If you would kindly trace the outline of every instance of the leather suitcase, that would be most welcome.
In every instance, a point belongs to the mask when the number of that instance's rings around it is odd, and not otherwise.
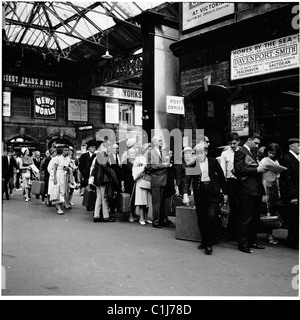
[[[180,206],[184,206],[183,202],[183,198],[180,196],[173,195],[173,196],[166,199],[165,206],[165,215],[167,216],[171,216],[175,217],[176,215],[176,207]],[[190,207],[194,207],[195,205],[194,197],[193,196],[189,196],[190,202]]]
[[[117,209],[119,213],[127,213],[131,212],[130,199],[131,198],[130,194],[124,193],[120,193],[117,197]]]
[[[43,195],[44,193],[45,187],[45,183],[44,181],[32,180],[31,193],[37,195]]]
[[[176,239],[183,240],[187,240],[191,241],[200,242],[202,238],[199,230],[197,217],[196,210],[195,208],[184,206],[178,206],[180,207],[176,207]]]
[[[88,186],[87,186],[85,190],[82,202],[82,205],[87,208],[94,208],[96,200],[96,191],[92,189]]]

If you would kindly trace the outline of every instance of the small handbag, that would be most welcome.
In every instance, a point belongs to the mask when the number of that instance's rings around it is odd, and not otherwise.
[[[277,212],[276,215],[271,215],[269,211],[269,207],[268,203],[265,203],[265,207],[262,210],[260,217],[260,224],[262,228],[268,227],[266,228],[271,229],[280,229],[282,225],[282,221],[283,222],[281,217]]]
[[[140,188],[148,190],[151,190],[151,176],[147,174],[143,174],[145,175],[140,179],[140,183],[139,184]]]

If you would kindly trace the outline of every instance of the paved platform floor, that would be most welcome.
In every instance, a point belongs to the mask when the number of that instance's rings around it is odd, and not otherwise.
[[[299,292],[292,287],[293,274],[291,269],[299,263],[298,251],[285,247],[286,230],[277,230],[276,234],[280,241],[279,246],[271,246],[264,241],[265,235],[260,235],[267,250],[257,250],[251,255],[240,253],[235,242],[222,242],[214,247],[214,255],[206,256],[203,251],[197,250],[198,242],[175,240],[175,227],[160,229],[156,229],[148,225],[144,227],[137,223],[130,223],[121,219],[114,223],[93,223],[92,214],[80,205],[82,200],[77,191],[74,198],[75,207],[62,216],[58,216],[54,208],[47,208],[34,198],[26,204],[20,192],[16,192],[10,201],[3,200],[2,241],[3,266],[5,267],[5,290],[1,290],[3,296],[94,296],[183,297],[251,297],[255,296],[272,297],[297,297]]]

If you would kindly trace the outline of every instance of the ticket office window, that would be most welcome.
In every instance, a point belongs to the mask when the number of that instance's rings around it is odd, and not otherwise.
[[[120,106],[120,121],[122,124],[126,124],[132,126],[134,125],[134,104],[128,103],[122,103],[121,101]]]

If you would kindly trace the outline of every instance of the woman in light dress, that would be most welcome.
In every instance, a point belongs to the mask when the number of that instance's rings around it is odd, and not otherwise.
[[[152,204],[151,190],[141,188],[141,180],[146,172],[147,161],[148,157],[148,153],[151,147],[151,144],[147,143],[142,146],[141,151],[141,155],[136,158],[133,165],[132,172],[133,178],[135,182],[135,204],[138,208],[140,219],[139,221],[142,226],[146,225],[146,223],[153,223],[148,217],[149,209],[151,202]]]
[[[22,148],[21,153],[22,151],[22,155],[20,161],[20,169],[22,173],[23,190],[25,191],[25,202],[27,202],[29,201],[29,197],[31,186],[31,177],[32,173],[31,170],[30,165],[33,165],[33,160],[29,155],[29,149],[27,148]]]
[[[57,156],[52,159],[49,164],[48,169],[50,175],[49,184],[49,194],[53,190],[54,186],[59,185],[59,193],[60,195],[58,201],[51,201],[56,206],[57,212],[60,215],[64,214],[63,205],[67,210],[71,207],[69,203],[69,192],[68,179],[67,174],[71,168],[70,169],[70,164],[71,160],[69,156],[69,146],[59,146],[57,149]]]

